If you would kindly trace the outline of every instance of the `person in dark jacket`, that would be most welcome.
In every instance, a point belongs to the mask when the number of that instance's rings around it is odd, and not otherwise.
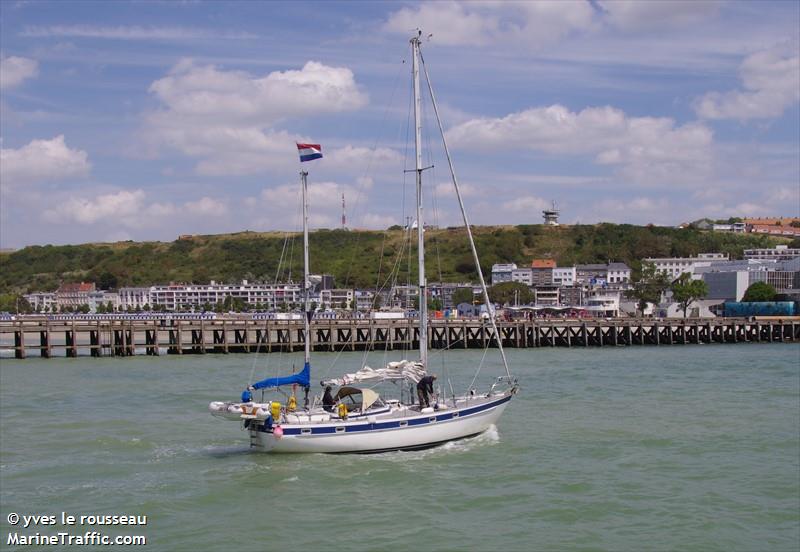
[[[335,401],[331,393],[331,386],[326,386],[322,401],[323,406],[324,410],[329,411],[327,412],[332,412]]]
[[[430,375],[422,378],[417,385],[417,393],[419,401],[420,409],[425,408],[430,406],[429,395],[433,394],[433,383],[436,379],[436,375]]]

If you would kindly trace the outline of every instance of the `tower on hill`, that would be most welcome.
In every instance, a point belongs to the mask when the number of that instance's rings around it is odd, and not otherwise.
[[[557,226],[559,225],[558,220],[559,212],[556,207],[556,203],[554,200],[552,203],[552,208],[543,210],[544,224],[546,225]]]

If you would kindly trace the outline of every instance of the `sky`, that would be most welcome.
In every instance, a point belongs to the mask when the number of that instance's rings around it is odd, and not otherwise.
[[[302,164],[309,173],[311,227],[340,228],[344,193],[348,227],[382,229],[413,217],[414,167],[409,38],[422,29],[422,48],[471,224],[541,224],[543,209],[556,202],[563,224],[607,222],[671,226],[705,217],[800,216],[800,1],[623,1],[619,0],[373,2],[25,1],[1,0],[0,5],[0,249],[31,245],[176,239],[178,235],[299,229],[300,221],[298,142],[321,143],[324,159]],[[424,178],[425,222],[447,227],[461,222],[432,109],[423,107]]]

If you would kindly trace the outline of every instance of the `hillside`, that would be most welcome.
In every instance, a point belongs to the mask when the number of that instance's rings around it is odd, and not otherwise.
[[[245,278],[251,281],[299,280],[302,276],[302,237],[296,234],[270,233],[243,232],[238,234],[196,236],[171,242],[129,242],[59,246],[31,246],[14,252],[0,254],[0,294],[55,290],[60,281],[94,281],[101,287],[140,286],[173,282],[235,282]],[[621,260],[638,271],[642,257],[684,256],[713,251],[729,253],[732,258],[740,258],[744,248],[773,246],[787,241],[765,236],[705,232],[693,229],[606,224],[553,227],[537,225],[478,227],[474,229],[484,273],[488,277],[493,263],[513,262],[526,266],[533,257],[555,258],[559,266]],[[312,272],[334,274],[337,286],[375,288],[379,269],[384,278],[390,266],[399,265],[399,281],[406,282],[409,263],[414,281],[415,262],[408,263],[407,234],[400,228],[384,231],[316,230],[310,236]],[[461,228],[427,230],[429,281],[467,281],[477,279],[465,235]]]

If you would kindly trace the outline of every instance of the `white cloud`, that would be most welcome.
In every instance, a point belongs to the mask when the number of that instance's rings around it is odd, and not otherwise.
[[[76,222],[80,224],[92,224],[102,220],[118,220],[124,224],[144,211],[145,192],[141,189],[132,191],[124,190],[115,193],[105,194],[90,198],[80,198],[74,197],[59,203],[53,207],[44,211],[43,216],[46,221],[54,223]]]
[[[383,228],[397,222],[394,217],[377,214],[363,214],[359,206],[367,203],[365,195],[369,190],[362,185],[351,185],[328,181],[308,183],[309,220],[311,228],[338,228],[341,223],[341,198],[343,193],[347,199],[347,223],[349,227],[360,227]],[[291,183],[261,190],[259,198],[244,198],[244,205],[259,216],[251,225],[257,228],[271,228],[296,229],[302,226],[301,217],[301,195],[300,186],[296,183]]]
[[[257,35],[244,32],[232,32],[184,27],[124,26],[61,25],[52,26],[31,26],[24,29],[20,36],[36,38],[49,38],[56,37],[113,39],[118,40],[169,40],[226,39],[250,39],[257,38]]]
[[[9,57],[0,57],[0,89],[8,89],[17,86],[27,79],[34,77],[38,74],[38,61],[22,57],[11,56]]]
[[[742,120],[778,117],[789,107],[800,101],[800,59],[797,44],[785,43],[769,49],[757,52],[749,56],[742,62],[739,72],[744,90],[735,90],[723,93],[711,92],[696,100],[694,107],[699,116],[708,119],[738,119]]]
[[[181,218],[184,222],[192,218],[221,217],[229,213],[226,202],[205,196],[195,201],[189,201],[179,205],[168,202],[150,202],[145,191],[141,189],[121,190],[105,193],[97,193],[80,197],[63,194],[51,201],[51,206],[43,211],[43,219],[48,222],[57,224],[74,223],[85,225],[106,224],[110,223],[129,228],[142,228],[148,225],[156,225],[167,219]]]
[[[515,149],[527,149],[555,155],[593,155],[597,164],[618,166],[625,175],[641,184],[659,183],[673,178],[685,180],[707,174],[711,160],[712,131],[698,122],[676,127],[674,120],[667,118],[629,117],[621,110],[610,107],[591,107],[574,113],[559,104],[547,107],[530,109],[500,118],[474,119],[450,129],[447,134],[453,146],[476,151],[505,148],[513,143]]]
[[[694,207],[697,217],[706,216],[721,218],[733,216],[800,216],[800,188],[768,185],[759,190],[753,190],[750,181],[742,183],[729,183],[708,187],[714,192],[708,193],[700,191],[693,194],[693,198],[705,202]]]
[[[674,224],[676,215],[668,200],[664,198],[636,197],[629,200],[619,199],[606,199],[598,201],[593,207],[591,215],[595,217],[595,222],[628,222],[632,220],[657,224]],[[588,218],[585,222],[591,222]]]
[[[353,167],[373,167],[376,169],[388,168],[390,170],[396,170],[396,167],[403,162],[403,156],[398,152],[389,148],[375,148],[355,147],[350,144],[342,148],[334,149],[327,153],[323,148],[324,158],[328,166],[332,168],[352,170]]]
[[[91,165],[88,160],[88,154],[84,151],[67,147],[63,134],[49,140],[34,140],[20,149],[0,149],[0,179],[4,188],[9,188],[16,185],[56,180],[61,180],[86,176],[90,172]]]
[[[227,204],[223,201],[217,200],[207,197],[203,197],[198,200],[187,202],[184,206],[185,210],[192,214],[198,215],[219,217],[225,215],[228,211]]]
[[[450,197],[454,198],[456,197],[454,185],[451,180],[446,182],[442,182],[436,185],[434,189],[436,196],[444,198]],[[462,198],[467,197],[471,197],[479,195],[479,188],[471,184],[459,182],[459,188]]]
[[[356,179],[356,182],[359,188],[366,191],[371,189],[374,185],[374,178],[366,176],[361,176]]]
[[[385,31],[412,36],[415,29],[420,28],[425,36],[432,34],[433,43],[451,46],[462,45],[477,45],[507,41],[536,46],[552,42],[572,32],[588,30],[594,26],[594,9],[587,0],[539,0],[528,2],[497,2],[491,1],[462,3],[450,2],[425,2],[413,8],[403,8],[391,14],[384,26]]]
[[[308,200],[310,212],[328,210],[341,210],[341,194],[355,195],[355,191],[352,187],[332,182],[313,182],[308,184]],[[261,199],[265,202],[267,208],[284,212],[288,210],[290,215],[300,210],[300,184],[293,183],[262,190]]]
[[[508,211],[515,212],[535,212],[537,215],[542,210],[551,208],[551,202],[536,196],[522,196],[506,202],[503,204],[503,208]]]
[[[689,24],[701,21],[717,14],[722,3],[720,0],[698,0],[686,1],[664,0],[598,0],[598,4],[606,13],[606,18],[612,25],[625,30],[645,30],[670,26],[677,26]]]
[[[396,217],[386,215],[382,215],[374,213],[366,213],[359,222],[364,227],[370,229],[384,229],[396,224],[398,224]]]
[[[367,97],[356,84],[352,71],[342,67],[331,67],[310,60],[302,69],[271,73],[259,78],[240,71],[223,71],[214,66],[197,66],[187,59],[175,66],[169,75],[153,83],[149,89],[161,103],[161,108],[147,115],[145,129],[146,140],[155,148],[165,145],[172,147],[189,156],[200,158],[196,171],[205,175],[250,174],[276,165],[286,166],[297,158],[294,141],[302,138],[277,129],[276,125],[287,118],[353,110],[367,104]]]
[[[388,31],[411,36],[418,27],[425,33],[434,35],[436,42],[446,45],[483,44],[489,41],[491,35],[496,30],[498,23],[496,18],[485,16],[475,12],[468,12],[465,5],[450,1],[444,2],[426,2],[413,8],[405,7],[390,15],[384,27]]]

